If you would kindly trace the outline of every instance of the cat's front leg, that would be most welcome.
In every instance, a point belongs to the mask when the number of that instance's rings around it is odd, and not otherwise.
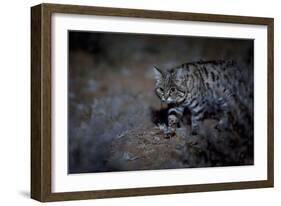
[[[221,106],[221,108],[223,111],[223,115],[220,119],[218,123],[215,128],[220,131],[225,130],[227,130],[232,126],[228,123],[230,123],[229,119],[230,113],[229,105],[228,102],[224,102]]]
[[[177,126],[178,126],[179,122],[179,120],[177,116],[175,115],[169,115],[168,118],[168,127],[166,132],[165,130],[166,137],[170,137],[175,135]]]
[[[177,108],[173,108],[169,109],[168,114],[168,127],[166,131],[165,132],[166,137],[170,137],[174,136],[176,132],[176,128],[178,127],[183,114],[184,108],[180,107],[175,107]]]
[[[199,111],[195,110],[196,111],[192,111],[191,114],[191,134],[193,135],[197,135],[199,131],[199,126],[200,120],[202,120],[204,114],[203,111]]]

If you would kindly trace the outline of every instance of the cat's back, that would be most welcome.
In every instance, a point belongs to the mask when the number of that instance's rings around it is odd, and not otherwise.
[[[242,64],[237,62],[233,60],[214,60],[212,61],[198,61],[185,63],[173,68],[168,71],[175,73],[181,72],[181,74],[184,69],[184,74],[186,78],[192,77],[195,81],[203,82],[206,85],[211,87],[211,89],[215,89],[219,87],[226,87],[235,89],[239,89],[241,87],[248,88],[253,86],[253,79],[252,70],[249,65]]]
[[[236,66],[237,66],[236,62],[232,61],[216,60],[218,61],[202,61],[187,63],[185,67],[188,70],[190,70],[190,74],[194,73],[198,77],[203,78],[205,82],[206,81],[210,82],[210,83],[219,81],[224,80],[230,80],[234,75],[237,70],[236,71]]]

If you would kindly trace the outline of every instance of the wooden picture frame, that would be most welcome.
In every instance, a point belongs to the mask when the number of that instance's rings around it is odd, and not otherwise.
[[[47,4],[41,4],[31,8],[31,197],[42,202],[102,198],[133,196],[146,195],[153,195],[211,191],[243,189],[273,187],[274,177],[274,144],[273,139],[274,131],[273,127],[274,123],[274,119],[273,60],[273,51],[274,21],[272,18],[250,17],[192,13],[128,9],[68,5]],[[56,193],[52,192],[52,184],[51,137],[52,133],[51,129],[52,113],[51,103],[52,99],[51,88],[51,49],[52,45],[51,32],[52,27],[51,22],[51,18],[54,13],[58,13],[82,15],[91,15],[135,18],[158,19],[177,20],[199,22],[210,22],[252,25],[263,25],[267,27],[267,77],[268,81],[267,90],[268,94],[267,99],[268,106],[267,111],[268,118],[267,127],[267,179],[265,180],[236,182],[199,184],[189,185],[175,185],[155,187],[124,189],[113,189],[105,190],[62,192]]]

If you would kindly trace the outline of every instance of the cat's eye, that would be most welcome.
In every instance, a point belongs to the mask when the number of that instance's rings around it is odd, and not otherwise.
[[[162,93],[164,92],[164,89],[160,87],[159,89],[158,87],[158,91]]]

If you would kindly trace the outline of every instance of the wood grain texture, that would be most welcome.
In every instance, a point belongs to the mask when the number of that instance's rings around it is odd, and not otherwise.
[[[267,69],[268,81],[268,131],[267,135],[268,141],[268,149],[267,153],[268,157],[267,159],[268,163],[267,174],[268,172],[268,180],[273,188],[274,184],[274,21],[275,20],[271,19],[268,24],[268,31],[267,35],[268,41],[268,67]]]
[[[42,158],[41,145],[42,140],[41,135],[41,83],[42,85],[41,76],[41,63],[42,59],[41,44],[41,35],[42,37],[41,26],[42,21],[41,18],[41,6],[37,6],[32,8],[31,15],[31,197],[37,200],[42,200],[42,171],[41,158]]]
[[[207,14],[197,13],[175,12],[168,11],[150,10],[131,9],[121,8],[100,7],[86,6],[72,5],[52,4],[42,4],[47,9],[57,13],[64,13],[84,15],[99,15],[127,17],[146,18],[166,19],[171,20],[199,21],[210,22],[232,23],[247,24],[263,25],[267,25],[271,18],[258,17],[242,16],[227,15]]]
[[[73,200],[131,196],[168,194],[175,193],[198,192],[226,190],[241,189],[272,187],[274,180],[274,171],[273,156],[274,152],[273,135],[273,114],[274,110],[273,99],[273,35],[274,31],[273,27],[274,23],[272,18],[248,17],[221,15],[160,11],[129,9],[97,7],[68,5],[46,4],[41,4],[31,8],[31,108],[31,197],[42,202],[53,201]],[[268,179],[263,181],[236,182],[228,183],[208,184],[158,187],[110,190],[52,193],[51,186],[51,168],[52,164],[51,159],[51,85],[51,17],[53,13],[66,13],[84,15],[96,15],[162,19],[210,22],[233,23],[243,24],[266,25],[268,29],[268,138]]]
[[[32,81],[31,86],[31,127],[31,197],[40,201],[44,201],[48,197],[51,192],[51,10],[45,9],[43,5],[39,5],[31,8],[31,39],[32,43],[31,54],[31,77]]]

